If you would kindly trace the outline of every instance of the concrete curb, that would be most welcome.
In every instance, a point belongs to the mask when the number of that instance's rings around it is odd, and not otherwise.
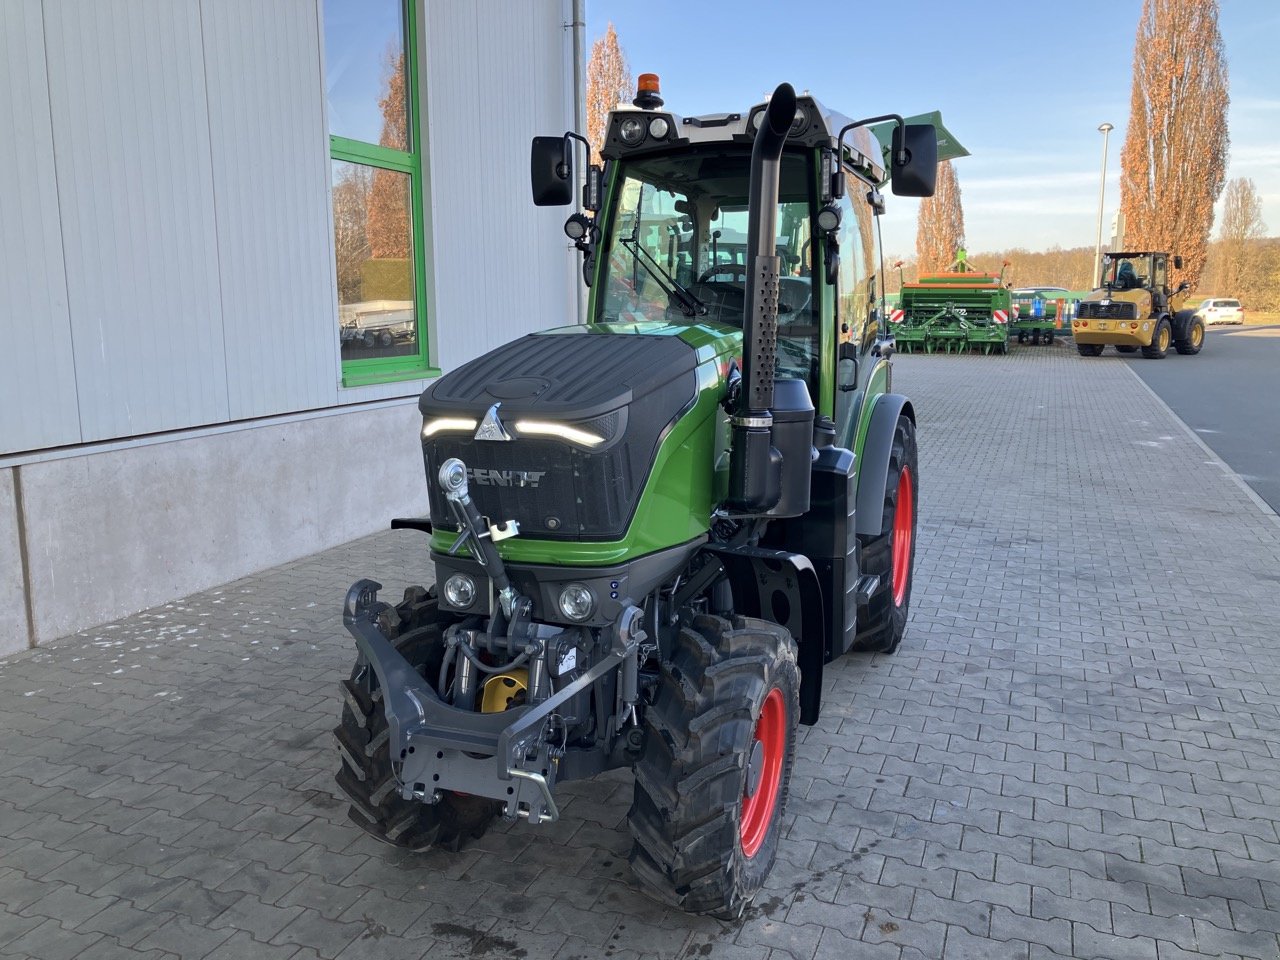
[[[1234,481],[1272,523],[1280,528],[1280,515],[1220,456],[1195,432],[1133,368],[1131,364],[1125,364],[1125,368],[1148,394],[1167,412],[1170,417],[1202,450],[1210,461],[1219,467],[1228,477]]]

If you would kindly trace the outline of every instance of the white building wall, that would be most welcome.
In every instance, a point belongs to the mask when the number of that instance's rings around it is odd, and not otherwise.
[[[576,322],[576,290],[565,266],[581,257],[566,244],[562,228],[569,208],[534,208],[529,185],[529,142],[534,135],[557,135],[574,127],[568,3],[510,3],[503,0],[451,0],[427,3],[425,33],[431,44],[426,61],[430,170],[430,223],[435,296],[434,308],[435,362],[444,370],[528,331]]]
[[[91,2],[45,2],[44,11],[55,163],[83,442],[136,435],[227,420],[227,378],[224,345],[199,5],[193,0],[95,0]]]
[[[62,248],[63,242],[54,169],[54,143],[50,117],[40,0],[0,0],[0,346],[0,451],[77,443],[81,438]]]
[[[343,389],[338,348],[319,0],[0,0],[0,131],[0,184],[22,186],[0,196],[0,562],[0,652],[53,638],[380,529],[390,517],[426,510],[415,401],[425,379]],[[426,161],[429,348],[433,365],[447,369],[527,331],[575,321],[577,257],[560,233],[566,210],[534,208],[528,196],[528,142],[534,134],[559,133],[574,125],[569,0],[532,4],[460,0],[417,0]]]
[[[332,405],[338,402],[339,360],[329,197],[328,138],[319,88],[319,12],[314,0],[203,0],[203,41],[217,234],[217,261],[223,316],[228,398],[227,419],[235,420]]]

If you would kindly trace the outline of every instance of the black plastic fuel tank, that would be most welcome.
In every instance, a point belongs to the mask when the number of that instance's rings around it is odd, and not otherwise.
[[[772,445],[782,456],[781,498],[767,515],[772,518],[795,517],[808,512],[810,504],[811,472],[814,455],[814,424],[815,410],[806,384],[802,379],[775,379],[774,389]]]

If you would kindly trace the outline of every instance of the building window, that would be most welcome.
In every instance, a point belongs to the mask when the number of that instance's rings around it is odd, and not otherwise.
[[[344,386],[423,376],[428,367],[423,250],[423,182],[417,106],[415,13],[413,0],[324,0],[325,74],[331,157],[332,195],[340,344]]]

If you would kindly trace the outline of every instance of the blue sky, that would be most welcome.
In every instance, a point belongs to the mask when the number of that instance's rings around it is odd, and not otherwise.
[[[1142,0],[1072,0],[1062,3],[1002,0],[965,4],[905,0],[873,9],[864,5],[708,0],[587,0],[587,48],[613,22],[633,73],[658,72],[667,108],[683,115],[743,109],[784,80],[852,117],[894,112],[906,115],[941,108],[946,125],[973,155],[954,162],[962,191],[969,249],[1074,247],[1094,244],[1103,143],[1098,124],[1111,122],[1104,232],[1119,204],[1118,159],[1128,118],[1133,42]],[[1229,177],[1251,177],[1262,195],[1269,235],[1280,234],[1280,82],[1274,42],[1280,35],[1280,4],[1273,0],[1222,0],[1219,13],[1231,84]],[[917,201],[891,196],[883,230],[887,254],[913,254]]]

